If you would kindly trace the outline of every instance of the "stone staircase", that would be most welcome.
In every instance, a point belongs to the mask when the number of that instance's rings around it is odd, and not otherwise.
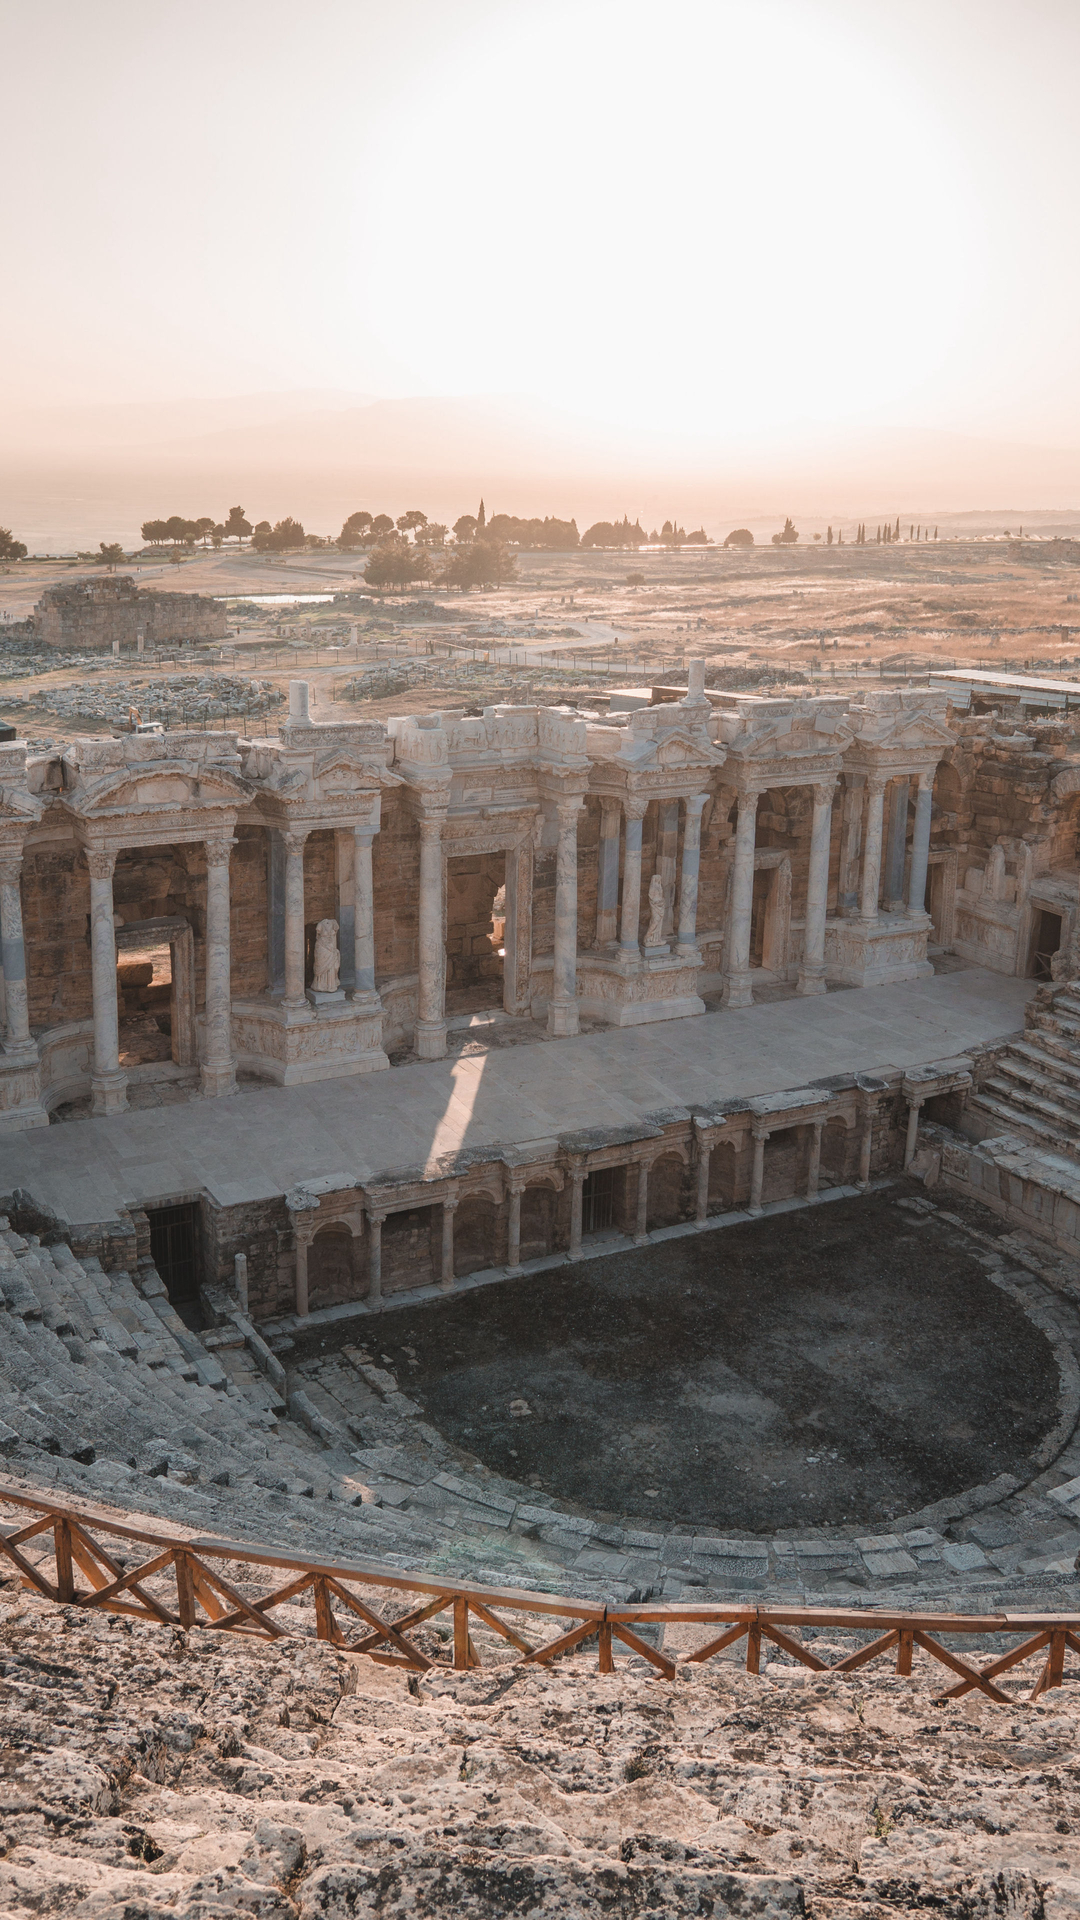
[[[1080,980],[1063,985],[1042,987],[1027,1006],[1024,1038],[1010,1042],[995,1060],[993,1070],[967,1102],[963,1132],[977,1140],[1009,1134],[1051,1154],[1080,1162]]]

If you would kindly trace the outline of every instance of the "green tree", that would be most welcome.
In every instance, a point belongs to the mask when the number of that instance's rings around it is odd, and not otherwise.
[[[0,561],[15,561],[25,558],[27,554],[27,548],[25,544],[15,539],[10,529],[0,527]]]
[[[360,510],[350,515],[344,522],[338,538],[338,546],[344,550],[349,550],[365,543],[373,525],[373,515],[365,510]]]
[[[142,524],[141,531],[141,536],[144,542],[151,545],[161,545],[168,539],[167,524],[164,520],[157,520],[150,520]]]
[[[214,524],[212,518],[204,516],[195,521],[196,536],[205,548],[209,535],[213,532]]]
[[[481,498],[477,518],[477,531],[481,533],[485,530],[486,524],[485,504],[483,498]]]
[[[99,542],[102,561],[107,567],[109,571],[114,571],[117,565],[123,561],[124,557],[123,546],[119,543],[111,543]]]
[[[364,579],[370,585],[378,588],[403,587],[415,580],[429,578],[431,569],[430,555],[421,547],[415,546],[396,533],[393,538],[384,538],[375,548],[364,570]]]
[[[723,542],[724,547],[752,547],[754,543],[754,537],[751,530],[744,528],[738,528],[731,531]]]
[[[398,517],[396,527],[399,532],[406,533],[415,532],[427,525],[427,516],[418,510],[410,510]]]
[[[250,536],[253,530],[251,525],[247,520],[242,506],[233,506],[229,511],[225,524],[225,537],[237,537],[238,543],[242,546],[244,538]]]
[[[371,531],[380,541],[395,531],[393,520],[386,514],[377,515],[371,525]]]
[[[217,524],[212,528],[211,535],[211,542],[215,550],[219,550],[225,538],[225,529],[223,524]]]
[[[786,517],[783,529],[779,533],[772,536],[772,543],[778,545],[792,545],[798,543],[799,535],[790,517]]]
[[[455,548],[449,557],[443,578],[446,585],[463,589],[496,587],[516,578],[516,563],[508,548],[498,540],[485,539],[478,537],[471,542]]]
[[[446,540],[449,530],[444,524],[428,521],[424,525],[416,530],[415,539],[418,544],[428,548],[442,548]]]
[[[476,517],[469,515],[463,515],[454,523],[453,532],[457,541],[464,544],[474,539],[478,524]]]

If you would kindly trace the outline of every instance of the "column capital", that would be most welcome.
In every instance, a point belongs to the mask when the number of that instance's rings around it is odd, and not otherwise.
[[[918,792],[932,792],[937,768],[920,770],[917,776]]]
[[[577,794],[560,794],[556,800],[556,810],[560,827],[574,825],[584,805],[584,796]]]
[[[366,839],[369,846],[380,829],[378,824],[369,822],[362,822],[353,824],[352,833],[357,840]]]
[[[209,837],[203,842],[207,867],[217,867],[228,866],[232,849],[236,844],[235,838],[230,835]]]
[[[700,814],[708,800],[712,797],[708,792],[699,792],[687,796],[683,796],[687,814]]]
[[[366,1206],[365,1211],[370,1226],[376,1226],[380,1227],[384,1224],[389,1212],[388,1208]]]
[[[442,1201],[442,1205],[445,1210],[454,1211],[460,1203],[462,1196],[457,1190],[450,1189],[445,1193]]]
[[[813,792],[815,804],[819,806],[831,805],[836,790],[837,782],[836,775],[823,780],[813,782]]]
[[[751,1130],[754,1140],[766,1141],[771,1138],[771,1129],[758,1119],[751,1119]]]
[[[628,820],[643,820],[648,808],[650,796],[633,793],[629,793],[623,797],[622,805],[624,813]]]
[[[290,854],[302,853],[311,830],[309,827],[290,827],[282,833],[286,850]]]
[[[873,771],[867,774],[866,787],[868,795],[875,798],[883,796],[886,787],[894,775],[878,771]]]
[[[422,837],[429,839],[440,839],[445,821],[445,812],[441,810],[437,811],[422,809],[418,816],[419,827]]]
[[[91,878],[100,880],[111,879],[114,873],[117,855],[114,850],[84,847],[84,853]]]
[[[527,1188],[528,1182],[528,1176],[526,1170],[513,1170],[507,1174],[507,1194],[521,1196]]]
[[[15,886],[19,884],[23,860],[22,849],[2,848],[0,852],[0,885]]]

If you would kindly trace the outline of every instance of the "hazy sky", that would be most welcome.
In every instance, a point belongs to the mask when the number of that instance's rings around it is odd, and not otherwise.
[[[1064,447],[1080,440],[1080,252],[1077,247],[1080,9],[1074,0],[682,0],[674,8],[640,0],[378,0],[182,0],[0,0],[3,65],[0,161],[5,187],[0,398],[14,406],[331,387],[381,394],[524,393],[624,426],[762,440],[796,429],[931,425]]]

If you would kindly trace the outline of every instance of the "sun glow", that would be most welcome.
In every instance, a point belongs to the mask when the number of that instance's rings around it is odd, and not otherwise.
[[[628,5],[516,10],[397,100],[379,135],[382,192],[364,195],[363,227],[368,324],[432,391],[522,391],[635,429],[764,432],[803,419],[841,420],[889,403],[931,378],[952,345],[968,299],[975,226],[966,209],[963,169],[946,133],[908,78],[821,12],[768,0],[748,8],[694,0],[669,21],[637,0]]]

